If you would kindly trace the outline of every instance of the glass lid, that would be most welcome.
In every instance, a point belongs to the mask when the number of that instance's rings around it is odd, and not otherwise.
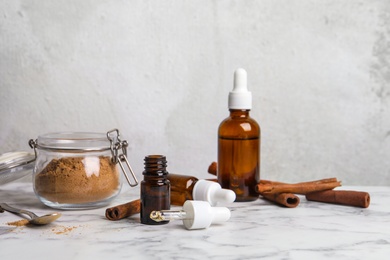
[[[0,155],[0,185],[8,183],[26,176],[33,173],[32,172],[34,166],[35,156],[35,153],[25,152],[9,152],[4,154]]]

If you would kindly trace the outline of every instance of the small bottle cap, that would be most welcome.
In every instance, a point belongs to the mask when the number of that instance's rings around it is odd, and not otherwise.
[[[229,109],[251,109],[252,107],[252,95],[250,91],[248,91],[247,84],[247,73],[244,69],[240,68],[235,71],[234,76],[234,85],[233,90],[229,93],[228,104]]]
[[[228,221],[231,217],[231,213],[229,209],[225,207],[211,207],[209,203],[205,201],[196,201],[188,200],[183,204],[183,209],[186,213],[186,218],[182,220],[186,229],[201,229],[208,228],[211,224],[216,223],[220,223]]]
[[[199,180],[195,185],[192,193],[193,197],[194,200],[205,201],[206,201],[212,206],[216,206],[219,202],[226,203],[230,203],[234,202],[236,198],[236,194],[231,190],[221,188],[220,184],[212,181],[203,180]]]

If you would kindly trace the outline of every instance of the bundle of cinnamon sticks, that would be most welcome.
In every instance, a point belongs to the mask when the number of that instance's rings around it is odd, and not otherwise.
[[[267,180],[262,180],[256,185],[255,189],[264,199],[289,208],[293,208],[298,206],[300,202],[300,198],[296,195],[305,195],[306,200],[352,206],[366,208],[370,205],[370,196],[367,192],[344,190],[334,190],[334,188],[341,186],[341,182],[335,178],[329,178],[320,180],[291,184]],[[136,199],[136,200],[109,208],[106,209],[106,218],[110,220],[119,220],[135,214],[140,213],[141,204],[140,199]],[[217,171],[217,163],[213,162],[209,167],[208,172],[211,174],[216,175]]]
[[[341,181],[338,181],[337,178],[329,178],[314,181],[295,183],[296,184],[291,184],[266,180],[261,180],[255,187],[256,191],[265,199],[290,208],[296,207],[300,202],[300,198],[295,194],[304,195],[307,200],[344,205],[366,208],[369,206],[370,200],[370,195],[366,192],[343,190],[332,190],[335,188],[341,186]],[[209,167],[208,172],[211,174],[216,175],[217,169],[217,163],[213,162]]]

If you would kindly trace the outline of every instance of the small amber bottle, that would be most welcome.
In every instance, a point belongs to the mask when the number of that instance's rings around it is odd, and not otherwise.
[[[153,211],[166,210],[170,210],[170,183],[167,177],[168,173],[166,169],[167,164],[166,157],[161,155],[150,155],[145,157],[144,162],[144,172],[143,170],[144,179],[141,183],[141,192],[140,196],[141,202],[141,209],[140,216],[142,224],[155,225],[167,224],[170,221],[166,221],[156,222],[150,218],[150,213]]]
[[[246,71],[242,69],[238,69],[235,73],[234,78],[234,89],[229,95],[229,106],[230,116],[221,122],[218,131],[218,166],[217,173],[218,181],[223,188],[233,190],[236,194],[236,201],[252,201],[258,199],[258,195],[255,190],[255,186],[260,180],[260,127],[256,121],[250,117],[249,113],[252,106],[252,98],[251,93],[247,89],[247,78]]]
[[[171,185],[171,204],[181,206],[188,200],[194,200],[207,201],[212,206],[216,206],[220,202],[225,203],[229,203],[234,202],[236,197],[234,192],[226,189],[222,189],[220,185],[217,182],[205,180],[199,180],[198,178],[191,176],[175,174],[169,174],[168,179]]]

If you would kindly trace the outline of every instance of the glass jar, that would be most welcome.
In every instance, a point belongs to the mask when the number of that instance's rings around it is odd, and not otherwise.
[[[107,206],[120,192],[122,184],[118,164],[122,170],[131,186],[136,186],[138,183],[134,174],[126,157],[127,142],[119,140],[119,130],[115,129],[106,133],[90,133],[74,132],[52,133],[39,136],[36,140],[30,140],[29,144],[34,149],[36,158],[33,174],[33,182],[34,192],[43,203],[50,207],[60,209],[85,209]],[[131,183],[124,166],[123,161],[127,165],[135,183]]]

